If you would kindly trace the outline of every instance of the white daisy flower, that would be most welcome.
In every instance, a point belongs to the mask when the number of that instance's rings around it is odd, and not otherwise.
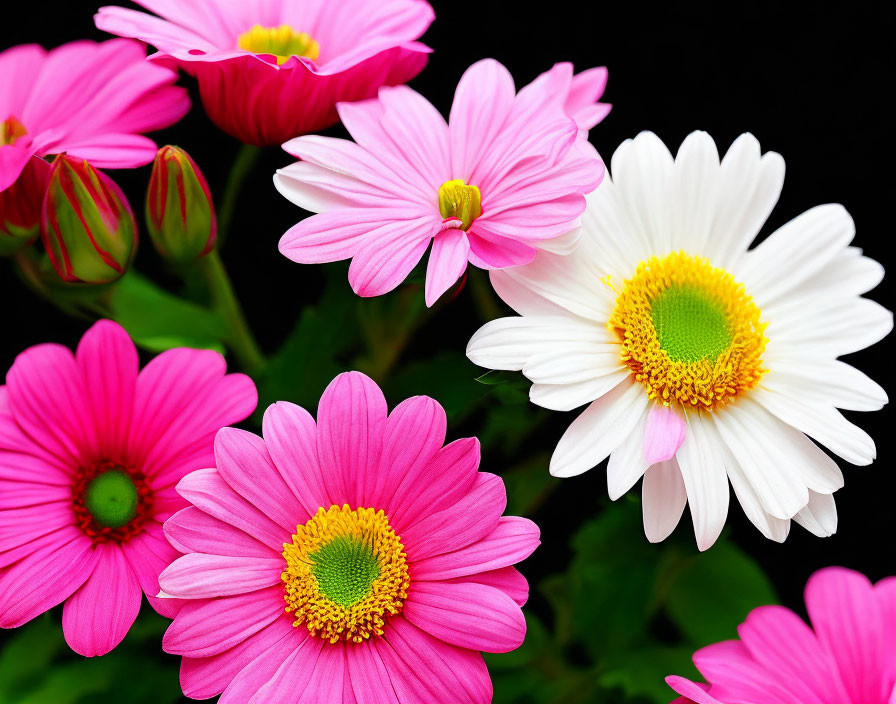
[[[566,411],[590,403],[563,435],[551,458],[550,473],[564,478],[583,473],[607,458],[608,493],[615,501],[642,478],[644,529],[649,540],[659,542],[673,532],[688,502],[700,550],[712,546],[726,522],[730,484],[748,517],[766,537],[783,542],[793,519],[817,536],[833,535],[838,520],[832,494],[844,484],[840,468],[811,438],[851,464],[869,465],[875,457],[874,441],[836,409],[876,411],[888,401],[883,388],[838,357],[876,343],[892,329],[892,313],[862,296],[882,280],[883,268],[850,245],[855,232],[853,220],[841,205],[824,205],[808,210],[748,250],[781,193],[785,162],[776,152],[762,155],[757,140],[747,133],[736,140],[721,162],[712,138],[697,131],[685,140],[675,158],[652,132],[621,144],[611,162],[612,175],[590,197],[579,248],[567,257],[541,251],[531,264],[490,274],[496,291],[521,316],[492,320],[473,336],[466,351],[472,362],[491,369],[520,370],[533,382],[529,398],[542,407]]]

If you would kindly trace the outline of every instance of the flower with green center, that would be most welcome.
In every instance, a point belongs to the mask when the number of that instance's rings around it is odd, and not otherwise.
[[[541,251],[530,265],[490,273],[497,292],[522,317],[493,320],[474,335],[466,352],[475,363],[494,369],[521,370],[533,383],[529,399],[547,408],[565,411],[588,405],[559,441],[551,460],[550,473],[563,477],[581,474],[606,459],[609,496],[617,500],[642,478],[644,529],[651,542],[669,536],[688,503],[699,549],[711,547],[726,522],[730,484],[750,520],[770,539],[784,541],[793,520],[818,536],[831,535],[838,525],[833,495],[844,483],[840,469],[818,445],[854,464],[867,465],[875,458],[874,441],[836,409],[877,410],[888,400],[885,391],[868,377],[836,358],[875,343],[892,329],[892,313],[860,295],[878,284],[883,269],[850,245],[855,233],[853,221],[840,205],[814,207],[749,248],[778,197],[784,176],[784,162],[776,153],[763,154],[751,135],[741,135],[721,161],[710,136],[697,132],[687,138],[674,158],[656,136],[646,132],[620,146],[612,160],[614,173],[589,198],[580,246],[567,257]]]
[[[84,506],[98,524],[103,527],[118,528],[127,524],[136,516],[138,501],[138,492],[134,481],[124,472],[117,470],[110,470],[99,475],[90,481],[87,486],[84,497]]]

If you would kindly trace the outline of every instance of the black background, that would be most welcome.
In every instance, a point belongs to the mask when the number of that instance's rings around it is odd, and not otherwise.
[[[615,104],[611,115],[591,132],[591,139],[607,161],[621,141],[650,128],[674,150],[693,129],[708,130],[723,152],[741,132],[751,131],[765,149],[781,152],[788,166],[783,195],[763,234],[813,206],[825,202],[842,202],[857,221],[856,246],[892,268],[893,205],[892,92],[892,18],[882,3],[659,3],[550,1],[531,3],[492,0],[436,2],[437,20],[423,40],[435,49],[428,67],[412,84],[447,115],[456,82],[467,65],[489,55],[505,63],[521,86],[559,60],[572,60],[578,69],[607,64],[611,79],[604,99]],[[874,580],[896,573],[894,555],[892,410],[851,416],[878,441],[878,461],[869,468],[845,466],[846,487],[836,495],[841,518],[839,533],[828,540],[817,539],[796,526],[784,546],[766,541],[745,519],[733,497],[730,521],[732,537],[765,567],[786,604],[799,608],[805,579],[822,565],[839,564],[862,570]],[[280,236],[300,214],[274,191],[269,175],[291,159],[277,148],[269,148],[243,194],[224,256],[263,347],[272,351],[292,327],[302,304],[318,297],[323,279],[316,267],[291,264],[275,248]],[[0,261],[1,320],[0,367],[7,370],[17,353],[31,344],[52,340],[73,346],[87,326],[33,297],[18,282],[9,263]],[[103,38],[91,21],[97,2],[16,3],[15,15],[7,1],[0,10],[0,47],[34,41],[49,47],[81,37]],[[605,477],[602,468],[564,482],[539,517],[545,542],[528,573],[563,570],[568,534],[605,501]],[[186,148],[203,168],[214,192],[219,192],[239,144],[211,126],[198,104],[186,119],[157,138]],[[425,350],[464,346],[478,324],[464,292],[425,326],[415,344]],[[892,391],[893,338],[848,359]],[[113,174],[139,211],[149,168]],[[556,414],[531,442],[539,451],[553,446],[574,415]],[[154,250],[144,241],[136,266],[150,274],[162,271]],[[893,308],[890,276],[869,296]],[[687,514],[678,531],[691,530]],[[483,469],[489,469],[489,451],[486,447]]]

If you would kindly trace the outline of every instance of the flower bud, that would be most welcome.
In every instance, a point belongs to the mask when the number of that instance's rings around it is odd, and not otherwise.
[[[40,232],[41,210],[49,179],[50,165],[40,157],[34,156],[27,163],[16,181],[8,188],[0,192],[0,255],[10,255],[29,245]]]
[[[86,160],[62,154],[52,164],[49,184],[42,212],[41,232],[44,244],[52,264],[61,278],[69,282],[108,283],[118,279],[126,270],[136,250],[137,232],[133,213],[122,191],[107,175],[93,167]]]
[[[146,200],[146,213],[147,227],[153,242],[160,254],[167,259],[183,263],[195,260],[211,251],[215,244],[217,233],[216,215],[208,185],[197,165],[185,151],[172,145],[160,148],[155,158]]]

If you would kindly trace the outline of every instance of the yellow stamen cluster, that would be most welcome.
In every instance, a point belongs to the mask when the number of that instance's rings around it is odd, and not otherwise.
[[[625,282],[608,325],[621,341],[622,360],[632,371],[635,379],[646,387],[649,397],[666,405],[676,402],[687,408],[713,410],[755,386],[765,372],[761,360],[767,341],[759,309],[732,275],[711,265],[708,260],[675,251],[663,258],[652,257],[649,261],[640,263],[633,277]]]
[[[462,230],[468,230],[474,220],[482,214],[481,203],[481,193],[476,185],[467,185],[462,179],[454,179],[445,182],[440,187],[438,193],[438,201],[440,213],[444,219],[455,218],[461,221]]]
[[[7,145],[14,145],[19,139],[27,134],[25,127],[17,118],[10,116],[0,123],[0,146]]]
[[[328,509],[320,508],[310,520],[298,527],[291,544],[284,544],[285,571],[281,574],[285,589],[286,612],[295,615],[293,626],[305,625],[311,635],[336,643],[341,640],[359,643],[373,635],[382,636],[386,618],[401,611],[410,582],[406,556],[403,545],[392,529],[384,512],[368,508],[350,509],[349,505],[333,506]]]
[[[278,64],[282,65],[292,56],[299,56],[317,60],[320,54],[320,46],[309,34],[302,32],[297,32],[288,25],[283,24],[278,27],[264,27],[260,25],[256,25],[239,37],[238,44],[241,49],[258,54],[272,54],[277,57]]]

